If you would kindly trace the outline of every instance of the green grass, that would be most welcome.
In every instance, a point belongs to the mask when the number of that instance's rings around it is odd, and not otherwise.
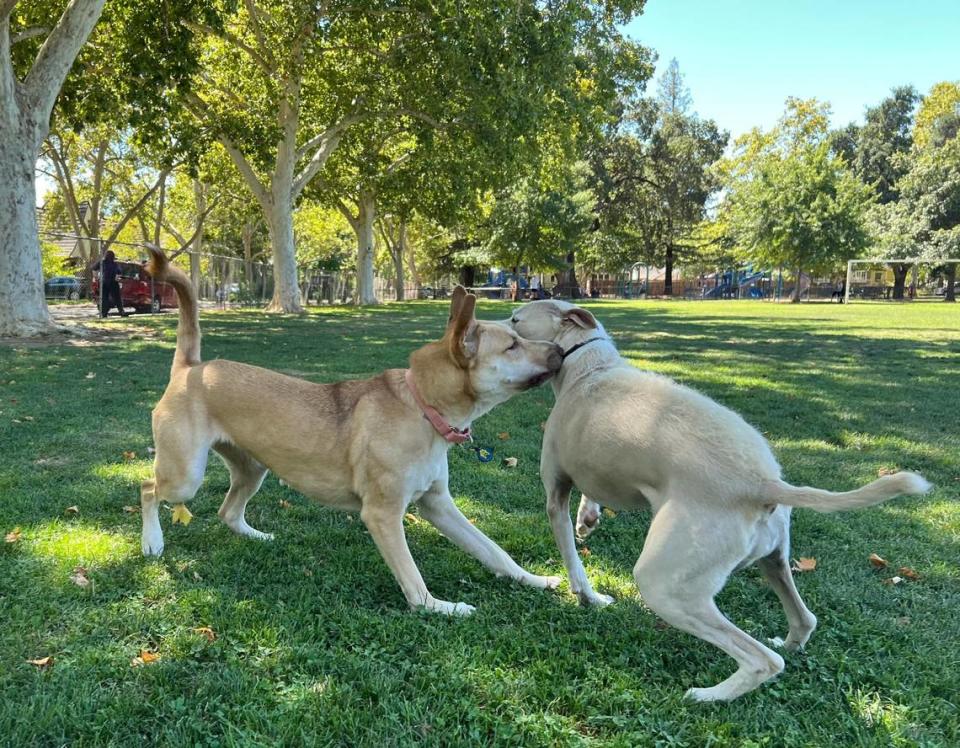
[[[943,305],[774,305],[748,302],[608,303],[592,305],[634,364],[669,374],[738,411],[768,436],[789,480],[839,490],[872,480],[883,467],[918,469],[937,485],[932,495],[847,514],[794,513],[794,555],[817,557],[817,570],[797,576],[800,592],[821,623],[806,652],[789,656],[779,680],[729,705],[690,705],[680,698],[686,687],[711,685],[731,673],[735,664],[716,649],[676,630],[663,629],[639,601],[630,575],[650,519],[641,513],[608,519],[589,542],[588,574],[619,602],[603,610],[579,608],[566,588],[546,594],[494,578],[422,521],[406,526],[412,550],[434,595],[478,605],[475,617],[454,620],[411,612],[358,518],[314,505],[269,477],[248,511],[252,525],[278,534],[272,545],[236,538],[215,517],[229,478],[216,459],[191,507],[196,519],[187,527],[165,525],[167,549],[162,560],[145,561],[139,553],[139,518],[121,507],[138,503],[138,483],[149,473],[150,411],[165,387],[172,350],[174,316],[109,322],[142,331],[138,338],[92,346],[0,347],[0,534],[22,527],[20,541],[0,546],[0,743],[12,745],[135,745],[147,740],[169,745],[671,745],[960,745],[960,426],[960,308]],[[404,365],[410,350],[440,333],[447,310],[441,303],[419,302],[370,310],[323,310],[299,319],[279,319],[248,311],[204,314],[204,358],[228,357],[327,382]],[[522,564],[540,573],[563,573],[545,518],[537,467],[542,423],[553,399],[546,387],[515,399],[474,424],[478,440],[495,446],[498,459],[485,466],[457,447],[450,451],[451,490],[463,510]],[[755,570],[737,573],[718,599],[726,614],[757,638],[786,633],[781,607]],[[866,559],[873,552],[921,574],[921,580],[888,587]],[[74,566],[85,565],[94,585],[81,589],[68,579]],[[162,654],[156,664],[130,666],[142,647]],[[505,317],[506,307],[485,302],[481,316]],[[42,671],[25,662],[48,654],[55,663]],[[218,633],[213,643],[191,630],[203,625]],[[498,466],[505,455],[520,458],[515,471]]]

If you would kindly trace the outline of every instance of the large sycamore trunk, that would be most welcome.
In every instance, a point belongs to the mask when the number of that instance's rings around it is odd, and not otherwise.
[[[944,300],[946,302],[955,302],[955,288],[957,265],[955,262],[950,264],[946,265],[945,276],[947,283]]]
[[[36,198],[34,180],[36,149],[30,139],[6,126],[0,125],[0,336],[32,336],[48,332],[52,326],[44,297],[42,267],[36,211]]]
[[[360,196],[358,207],[358,219],[354,227],[357,239],[357,292],[355,296],[355,303],[363,306],[380,303],[375,294],[374,283],[374,256],[375,244],[374,225],[376,217],[376,204],[373,196],[365,193]]]
[[[890,265],[894,273],[894,285],[892,293],[892,298],[896,300],[902,300],[904,296],[906,277],[912,265],[904,263],[895,263]]]
[[[270,214],[267,216],[273,257],[274,289],[272,300],[266,310],[271,312],[302,313],[301,296],[297,275],[293,226],[293,210],[292,199],[274,199],[270,207]]]

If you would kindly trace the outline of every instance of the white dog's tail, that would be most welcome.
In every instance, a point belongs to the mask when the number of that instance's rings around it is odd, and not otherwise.
[[[795,487],[783,481],[774,481],[764,487],[773,489],[762,494],[763,499],[794,507],[808,508],[820,512],[829,512],[853,509],[877,504],[902,494],[911,495],[924,494],[930,490],[931,484],[919,474],[904,471],[893,474],[886,475],[856,490],[844,492],[833,492],[810,487]]]

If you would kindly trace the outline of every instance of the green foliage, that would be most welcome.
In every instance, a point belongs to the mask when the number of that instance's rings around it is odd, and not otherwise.
[[[873,198],[873,190],[856,177],[831,147],[827,132],[828,108],[819,102],[790,99],[783,117],[774,129],[766,133],[756,130],[738,139],[733,155],[719,167],[728,192],[722,209],[738,244],[742,258],[763,267],[784,267],[809,271],[826,271],[861,253],[870,241],[866,226],[866,210]]]
[[[43,276],[45,279],[55,276],[64,274],[68,272],[68,265],[65,258],[61,255],[61,250],[53,243],[41,240],[40,244]]]
[[[922,101],[916,117],[913,133],[914,143],[921,149],[931,146],[937,146],[956,135],[960,121],[960,82],[943,81],[934,85]]]

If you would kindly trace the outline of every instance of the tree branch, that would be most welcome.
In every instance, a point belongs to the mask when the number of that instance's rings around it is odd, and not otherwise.
[[[266,41],[259,18],[259,11],[254,0],[245,0],[246,7],[251,20],[251,23],[260,53],[264,59],[268,61],[275,70],[276,68],[276,63],[271,51]]]
[[[181,244],[180,248],[169,256],[171,260],[188,250],[193,244],[203,229],[206,218],[211,213],[218,203],[219,198],[215,198],[202,213],[198,216],[193,234],[184,242],[182,236],[171,231]]]
[[[133,216],[140,211],[145,203],[166,179],[172,169],[165,169],[160,172],[159,177],[155,182],[126,213],[118,223],[105,241],[101,243],[101,250],[108,248],[117,238],[122,230]]]
[[[357,232],[359,228],[359,215],[355,217],[344,201],[339,197],[335,197],[334,202],[337,208],[348,221],[354,231]]]
[[[218,132],[216,136],[218,141],[225,149],[244,180],[262,207],[268,206],[270,197],[268,190],[253,170],[249,162],[229,136]],[[189,110],[200,119],[207,122],[211,127],[215,127],[207,105],[196,94],[192,93],[187,95],[185,102]]]
[[[24,82],[25,95],[37,130],[34,134],[38,146],[46,134],[53,106],[68,73],[76,58],[97,22],[105,4],[105,0],[71,0],[54,28],[44,42]]]
[[[193,32],[216,37],[226,42],[235,48],[245,52],[253,61],[267,76],[272,77],[277,73],[277,67],[273,65],[255,49],[233,34],[215,29],[209,26],[184,19],[180,23]]]
[[[11,47],[9,31],[9,15],[16,0],[0,0],[9,6],[3,15],[0,15],[0,106],[5,126],[11,130],[19,120],[19,112],[17,104],[17,97],[18,83],[13,68],[11,54]]]

